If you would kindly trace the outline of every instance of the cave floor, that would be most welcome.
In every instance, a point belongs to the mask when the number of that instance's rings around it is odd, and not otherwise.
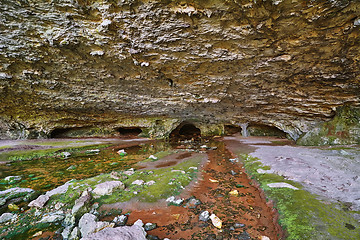
[[[46,192],[74,178],[81,183],[82,179],[100,176],[107,176],[112,171],[121,171],[132,167],[136,169],[136,177],[155,172],[170,172],[175,178],[169,179],[154,178],[155,182],[168,181],[170,185],[186,169],[180,166],[186,165],[188,169],[197,169],[190,183],[182,184],[166,194],[162,192],[148,203],[141,198],[142,190],[146,195],[146,188],[137,188],[134,194],[125,201],[116,201],[115,195],[109,200],[100,200],[99,217],[100,221],[111,221],[120,213],[128,215],[127,225],[131,225],[138,219],[157,224],[157,228],[146,233],[150,236],[173,239],[266,239],[265,236],[271,239],[359,239],[360,234],[359,215],[359,179],[360,171],[359,146],[301,147],[286,139],[267,137],[253,137],[243,138],[240,134],[198,142],[184,141],[173,143],[140,139],[71,139],[16,141],[0,141],[0,154],[2,162],[0,169],[1,179],[10,176],[21,176],[22,180],[8,185],[0,184],[0,191],[14,187],[28,187],[41,192]],[[35,225],[30,234],[21,235],[23,239],[62,239],[60,234],[44,229],[37,229]],[[210,211],[222,220],[222,229],[214,227],[211,221],[199,221],[199,216],[202,211]],[[170,205],[164,200],[172,194],[186,201],[180,206]],[[26,204],[19,202],[20,209],[12,212],[26,215],[29,211]],[[116,152],[123,148],[128,154],[122,157]],[[274,188],[269,186],[274,183],[289,184]],[[1,232],[16,231],[7,225]],[[68,150],[72,155],[65,158],[62,154]],[[199,200],[201,204],[193,204],[191,199]],[[1,212],[10,212],[2,205]],[[39,151],[47,151],[44,155],[39,155]],[[29,159],[20,159],[26,155]],[[153,160],[149,155],[156,156]],[[34,232],[39,236],[33,237]]]

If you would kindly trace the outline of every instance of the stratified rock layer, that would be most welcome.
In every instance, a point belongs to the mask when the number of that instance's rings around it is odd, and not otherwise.
[[[345,0],[292,1],[288,0],[248,1],[244,0],[182,1],[153,0],[87,1],[3,0],[0,6],[0,138],[37,137],[50,136],[54,129],[83,127],[90,128],[98,135],[107,134],[122,126],[147,128],[150,136],[164,136],[184,120],[210,124],[227,124],[254,123],[277,127],[295,139],[321,121],[329,120],[334,114],[335,108],[346,104],[359,106],[360,16],[360,2]],[[93,130],[94,126],[99,127],[100,131]],[[207,132],[219,133],[212,129]]]

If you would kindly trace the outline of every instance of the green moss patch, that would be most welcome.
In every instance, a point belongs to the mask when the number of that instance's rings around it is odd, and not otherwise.
[[[290,240],[311,239],[340,239],[355,240],[359,239],[360,233],[360,225],[357,220],[352,215],[359,212],[345,211],[340,204],[331,203],[319,199],[321,198],[302,189],[302,184],[287,180],[280,176],[273,174],[259,174],[256,170],[260,168],[264,169],[268,167],[262,165],[259,159],[243,154],[238,154],[243,158],[246,171],[249,173],[252,178],[258,182],[268,198],[274,201],[276,209],[278,210],[280,216],[279,221],[280,225],[285,229],[288,235],[286,239]],[[274,182],[286,182],[300,189],[296,190],[286,188],[271,188],[266,185]]]

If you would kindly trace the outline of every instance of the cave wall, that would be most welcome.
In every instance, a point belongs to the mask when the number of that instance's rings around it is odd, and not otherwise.
[[[1,0],[0,12],[0,138],[19,138],[48,136],[55,128],[97,127],[113,129],[121,127],[146,127],[152,136],[161,137],[170,133],[181,121],[192,121],[205,124],[211,128],[217,129],[215,134],[222,133],[221,124],[238,124],[252,122],[276,127],[295,139],[324,121],[328,121],[334,117],[336,108],[344,105],[359,106],[360,16],[360,2],[343,0],[320,0],[316,1],[294,0],[204,0],[182,1],[158,0],[18,0]]]

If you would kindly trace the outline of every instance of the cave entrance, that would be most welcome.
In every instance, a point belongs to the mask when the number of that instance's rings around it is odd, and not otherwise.
[[[135,127],[120,127],[122,128],[118,128],[117,130],[120,134],[121,137],[137,137],[140,133],[141,135],[142,131],[141,128]]]
[[[240,133],[242,130],[242,128],[238,126],[232,125],[225,125],[224,127],[224,131],[226,135],[232,135],[236,133]]]
[[[89,128],[74,127],[72,128],[57,128],[50,132],[50,138],[67,138],[78,137],[82,137],[84,134],[85,133],[89,131]]]
[[[201,137],[201,133],[200,129],[195,126],[194,124],[186,122],[183,122],[171,132],[170,137],[170,138],[174,140],[175,139],[184,140],[197,139]]]
[[[283,138],[286,138],[286,133],[276,127],[263,124],[250,124],[247,129],[248,132],[250,136],[271,136]]]

